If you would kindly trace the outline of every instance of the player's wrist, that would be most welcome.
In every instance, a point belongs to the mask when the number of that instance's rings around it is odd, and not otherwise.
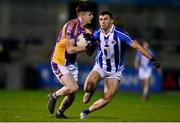
[[[82,46],[82,50],[85,51],[87,50],[85,45],[83,48]]]
[[[153,56],[150,60],[153,64],[155,68],[160,68],[160,64],[158,60],[154,57]]]

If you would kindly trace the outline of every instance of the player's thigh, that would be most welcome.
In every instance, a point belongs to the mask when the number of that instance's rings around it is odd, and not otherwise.
[[[78,70],[76,66],[74,65],[65,66],[59,65],[55,63],[52,62],[51,65],[51,69],[52,67],[53,72],[59,81],[61,83],[65,86],[70,86],[68,87],[73,86],[77,86],[77,78]]]
[[[150,83],[150,77],[148,77],[143,80],[145,86],[148,86]]]
[[[101,79],[102,79],[100,75],[97,71],[93,70],[92,70],[87,77],[85,83],[85,85],[89,83],[97,84]]]
[[[60,80],[61,80],[61,83],[65,86],[70,87],[74,86],[78,86],[77,83],[74,78],[72,74],[68,73],[64,75],[63,75]]]
[[[104,93],[106,94],[107,93],[111,95],[112,97],[118,89],[120,81],[120,80],[113,78],[106,78],[105,82],[104,83]]]

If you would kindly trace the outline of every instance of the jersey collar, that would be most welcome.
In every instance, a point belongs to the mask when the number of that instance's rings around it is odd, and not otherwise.
[[[115,31],[114,30],[115,27],[113,23],[112,26],[108,34],[103,33],[102,30],[101,28],[101,30],[102,34],[107,37],[108,36]]]

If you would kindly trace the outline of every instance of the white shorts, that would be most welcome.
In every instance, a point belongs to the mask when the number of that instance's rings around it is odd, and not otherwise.
[[[93,69],[94,70],[98,72],[102,78],[109,78],[121,80],[123,76],[122,77],[122,72],[124,69],[125,68],[122,69],[117,72],[109,72],[104,70],[97,64],[96,63]]]
[[[151,68],[145,69],[139,68],[138,72],[138,76],[140,80],[147,79],[152,75],[152,69]]]
[[[59,65],[53,62],[51,62],[51,67],[53,71],[53,72],[58,79],[60,81],[61,81],[61,77],[66,74],[68,73],[72,74],[76,82],[77,80],[78,82],[78,67],[77,63],[68,65],[66,66]]]

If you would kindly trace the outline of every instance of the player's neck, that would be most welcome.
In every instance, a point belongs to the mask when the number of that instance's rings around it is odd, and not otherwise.
[[[113,25],[110,25],[109,28],[105,29],[103,29],[103,33],[107,35],[110,31]]]
[[[84,29],[84,26],[87,24],[83,22],[82,18],[78,17],[78,20],[79,18],[81,28]]]

